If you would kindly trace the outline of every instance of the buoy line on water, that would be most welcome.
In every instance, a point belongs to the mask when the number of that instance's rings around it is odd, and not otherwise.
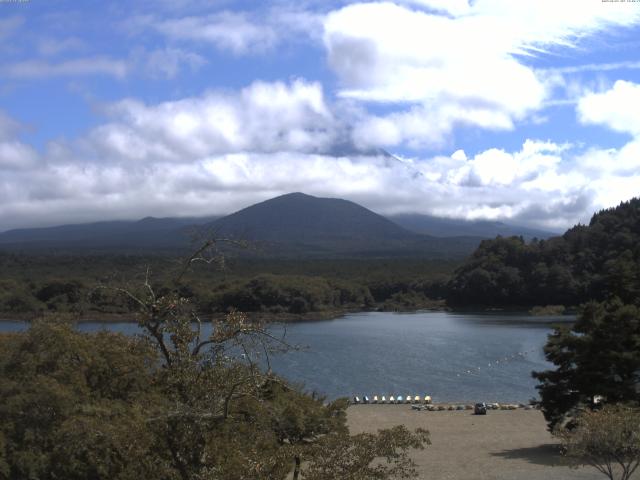
[[[361,397],[358,395],[352,395],[351,400],[356,404],[362,403],[366,404],[371,403],[391,404],[422,403],[432,405],[431,397],[427,396],[421,398],[420,396],[407,396],[407,397],[392,395],[387,396],[385,395],[380,396],[374,395],[371,397],[365,395]],[[531,349],[510,354],[487,363],[487,367],[484,371],[488,371],[507,364],[514,361],[524,359],[530,354],[538,350],[538,348],[531,348]],[[455,374],[457,378],[467,375],[472,376],[479,377],[479,373],[483,371],[483,366],[475,366],[477,367],[468,368],[460,372]],[[429,400],[425,401],[425,397]]]
[[[533,348],[528,350],[514,353],[497,359],[492,362],[487,363],[486,369],[490,369],[502,366],[507,364],[515,360],[525,359],[523,358],[539,349]],[[464,375],[479,376],[478,373],[483,371],[483,366],[476,366],[464,370],[460,372],[456,373],[456,377],[460,377]]]

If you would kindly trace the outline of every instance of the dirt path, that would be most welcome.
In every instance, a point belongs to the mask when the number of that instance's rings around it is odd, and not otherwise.
[[[419,479],[440,480],[559,480],[563,479],[604,480],[603,475],[591,468],[572,469],[562,464],[555,440],[546,430],[546,425],[542,414],[536,410],[491,411],[485,416],[476,416],[467,411],[454,411],[432,412],[411,410],[410,405],[359,405],[348,408],[348,421],[352,434],[402,424],[410,428],[424,427],[430,431],[432,445],[412,455],[418,465]]]

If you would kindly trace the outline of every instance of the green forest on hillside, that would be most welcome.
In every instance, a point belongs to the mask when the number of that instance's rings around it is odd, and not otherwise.
[[[568,230],[564,235],[546,240],[534,240],[529,243],[518,237],[499,238],[484,241],[468,260],[457,270],[447,289],[447,302],[455,306],[501,306],[563,305],[575,306],[590,300],[602,301],[617,297],[625,303],[640,303],[640,199],[636,198],[611,209],[604,210],[595,214],[588,225],[578,225]]]

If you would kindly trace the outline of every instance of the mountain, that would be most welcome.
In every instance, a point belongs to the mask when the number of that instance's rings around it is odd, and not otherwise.
[[[196,234],[245,240],[250,243],[250,248],[237,254],[246,255],[338,257],[349,256],[382,256],[461,257],[471,252],[482,239],[478,236],[458,236],[454,238],[442,238],[413,232],[355,203],[340,199],[315,197],[301,193],[290,193],[253,205],[222,218],[146,218],[139,221],[116,221],[42,228],[13,230],[0,234],[0,248],[7,250],[40,250],[72,253],[85,252],[154,253],[184,251],[190,248],[190,235]]]
[[[264,252],[282,255],[340,255],[349,254],[370,255],[430,255],[459,256],[470,252],[479,242],[479,238],[459,238],[446,240],[409,231],[386,218],[350,201],[332,198],[320,198],[300,193],[291,193],[253,205],[216,221],[207,226],[219,236],[245,239],[257,245]]]
[[[194,218],[161,218],[147,217],[137,221],[110,221],[82,224],[76,224],[42,228],[17,229],[8,231],[0,234],[0,247],[13,250],[19,249],[58,250],[119,250],[139,250],[183,247],[187,245],[189,229],[212,221],[216,217]]]
[[[251,206],[215,221],[211,226],[222,234],[242,235],[251,240],[292,243],[316,242],[319,238],[325,241],[359,241],[371,239],[386,241],[402,240],[415,235],[385,218],[351,201],[332,198],[319,198],[301,193],[290,193]]]
[[[504,237],[513,236],[522,236],[526,241],[534,238],[543,239],[549,238],[558,234],[552,232],[507,224],[497,221],[472,221],[437,217],[418,214],[399,214],[387,217],[393,222],[413,232],[440,237],[463,236],[471,236],[485,238],[493,238],[499,235]]]

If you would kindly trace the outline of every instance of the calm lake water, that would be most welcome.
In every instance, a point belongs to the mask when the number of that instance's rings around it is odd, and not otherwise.
[[[290,380],[304,383],[307,390],[315,390],[331,398],[356,395],[431,395],[434,401],[462,402],[479,401],[524,402],[537,395],[530,371],[551,368],[544,358],[542,349],[553,323],[572,322],[572,317],[534,317],[510,314],[463,314],[440,312],[408,313],[404,314],[368,312],[347,315],[336,320],[286,324],[286,340],[305,349],[270,358],[273,369]],[[138,331],[135,323],[81,323],[79,329],[83,331],[111,330],[132,334]],[[0,322],[0,331],[16,331],[28,327],[23,322]],[[272,326],[274,333],[282,334],[285,326]]]

